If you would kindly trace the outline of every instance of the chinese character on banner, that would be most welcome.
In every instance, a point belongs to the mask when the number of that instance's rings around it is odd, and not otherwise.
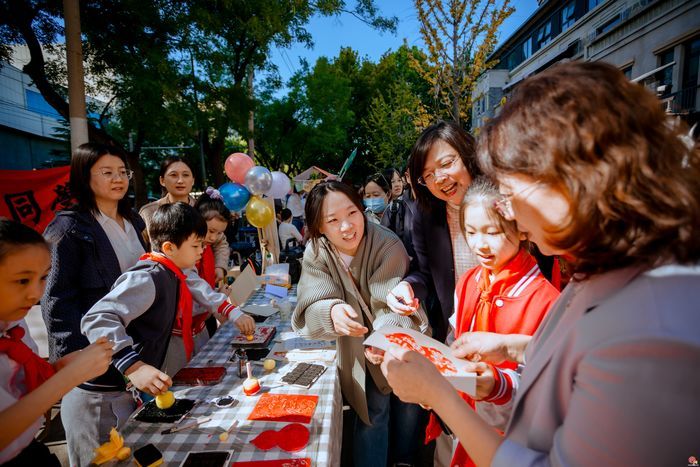
[[[14,170],[0,171],[0,216],[12,219],[22,223],[42,233],[47,225],[53,218],[57,210],[66,209],[73,203],[68,189],[69,173],[69,166],[40,170],[18,171]]]

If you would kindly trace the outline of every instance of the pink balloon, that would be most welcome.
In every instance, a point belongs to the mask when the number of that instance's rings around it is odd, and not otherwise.
[[[226,159],[224,168],[226,174],[233,183],[244,184],[246,172],[256,165],[253,160],[247,155],[243,153],[233,153]]]

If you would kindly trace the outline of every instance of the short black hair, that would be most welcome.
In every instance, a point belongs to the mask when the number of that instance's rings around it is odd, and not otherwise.
[[[18,251],[20,248],[28,246],[43,246],[48,250],[49,248],[47,243],[41,234],[27,226],[15,221],[0,217],[0,262],[10,253]]]
[[[418,183],[418,179],[423,175],[424,167],[430,151],[437,141],[442,141],[448,144],[457,151],[472,180],[483,174],[478,164],[476,154],[476,143],[474,137],[453,121],[439,121],[423,131],[412,148],[408,164],[412,187],[419,205],[423,211],[430,212],[444,206],[445,202],[434,197],[428,188]]]
[[[203,217],[206,222],[214,218],[218,218],[222,221],[228,223],[231,221],[231,213],[222,200],[218,198],[212,198],[208,193],[203,193],[197,200],[194,207]]]
[[[284,221],[288,220],[288,219],[292,218],[292,213],[290,209],[286,208],[285,208],[281,210],[281,220]]]
[[[117,157],[123,162],[126,169],[129,168],[126,155],[123,150],[115,146],[105,145],[94,143],[84,143],[77,148],[72,154],[70,168],[70,179],[69,183],[71,195],[77,200],[77,210],[91,213],[95,215],[98,211],[94,193],[90,185],[92,167],[96,164],[98,160],[104,156],[109,155]],[[125,195],[118,203],[118,213],[124,218],[133,223],[132,213],[128,196]]]
[[[164,242],[170,242],[179,247],[193,234],[200,238],[205,238],[207,231],[207,227],[206,222],[200,213],[194,208],[188,204],[183,202],[179,202],[172,204],[166,204],[161,206],[156,210],[148,227],[148,232],[153,250],[160,252]]]

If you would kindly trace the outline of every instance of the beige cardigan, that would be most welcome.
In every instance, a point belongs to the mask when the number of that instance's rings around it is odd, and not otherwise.
[[[230,252],[229,245],[224,235],[222,235],[219,240],[212,244],[212,248],[215,259],[215,268],[222,268],[226,271],[228,271]],[[148,227],[155,212],[160,206],[171,203],[170,202],[167,196],[142,206],[139,212],[146,224],[146,229],[143,233],[146,242],[150,244],[150,240],[148,234]],[[195,203],[195,199],[190,195],[188,198],[188,204],[194,207]]]
[[[364,314],[350,278],[339,259],[334,259],[330,243],[323,237],[307,246],[303,260],[302,273],[298,286],[298,302],[292,318],[292,327],[302,337],[313,339],[337,340],[338,364],[343,395],[364,422],[370,425],[365,390],[365,379],[367,370],[379,389],[385,394],[391,391],[378,366],[367,362],[364,353],[363,341],[373,330],[388,325],[400,326],[429,333],[428,319],[423,309],[409,317],[390,312],[386,303],[386,296],[402,279],[409,267],[409,258],[400,239],[386,227],[366,221],[366,233],[349,268],[362,298],[372,314],[372,323]],[[370,330],[365,337],[340,336],[335,332],[330,313],[332,306],[345,302],[354,308],[360,317],[356,319]]]

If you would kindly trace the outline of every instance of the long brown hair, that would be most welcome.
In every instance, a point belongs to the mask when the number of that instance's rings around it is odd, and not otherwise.
[[[697,144],[690,148],[682,142],[683,125],[673,125],[654,95],[642,86],[632,83],[615,67],[601,62],[571,62],[553,67],[523,82],[499,115],[488,123],[482,132],[478,154],[481,167],[497,181],[499,174],[522,174],[560,190],[571,204],[570,222],[547,235],[552,245],[571,254],[573,271],[587,275],[636,264],[649,266],[671,260],[687,264],[700,259],[700,159]]]

